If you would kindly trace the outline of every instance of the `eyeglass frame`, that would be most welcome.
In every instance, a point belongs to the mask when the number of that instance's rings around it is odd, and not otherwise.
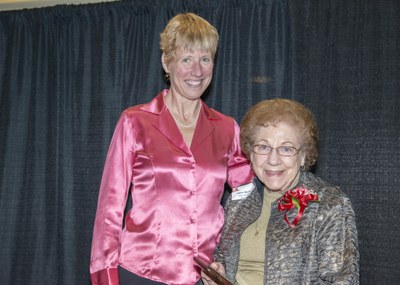
[[[301,150],[304,145],[303,145],[299,148],[298,148],[291,146],[280,146],[276,148],[274,148],[268,145],[264,144],[254,144],[251,149],[252,152],[259,155],[269,155],[274,150],[276,150],[278,154],[279,155],[283,157],[293,157],[297,155]],[[282,155],[279,150],[279,149],[283,149],[281,148],[287,148],[294,149],[295,151],[295,153],[291,155]],[[255,147],[259,147],[257,146],[265,146],[270,148],[270,151],[267,153],[260,153],[254,150]]]

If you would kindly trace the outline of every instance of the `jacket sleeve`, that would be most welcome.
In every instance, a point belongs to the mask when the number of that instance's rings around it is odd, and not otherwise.
[[[240,130],[238,124],[233,119],[234,125],[234,137],[230,153],[228,164],[228,174],[227,181],[231,188],[235,188],[241,185],[251,183],[254,177],[254,173],[251,169],[250,164],[248,160],[244,155],[241,149],[240,144]]]
[[[319,277],[324,284],[342,284],[355,285],[359,284],[359,262],[358,239],[354,212],[350,200],[345,196],[341,196],[341,202],[336,205],[327,208],[327,214],[322,222],[317,235],[317,244],[319,256]]]
[[[117,267],[120,247],[120,237],[122,229],[122,225],[127,198],[131,181],[133,157],[133,131],[130,121],[123,112],[116,126],[114,133],[108,152],[105,164],[99,193],[97,209],[94,226],[92,242],[90,266],[91,279],[93,285],[110,285],[119,284]]]

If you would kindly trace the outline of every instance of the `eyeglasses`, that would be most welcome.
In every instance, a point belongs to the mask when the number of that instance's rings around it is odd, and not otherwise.
[[[298,154],[302,147],[298,149],[294,147],[290,146],[282,146],[275,148],[272,147],[268,145],[262,144],[255,144],[257,145],[253,145],[252,150],[255,153],[261,155],[266,155],[270,154],[273,149],[276,149],[278,154],[281,156],[286,157],[292,157]]]

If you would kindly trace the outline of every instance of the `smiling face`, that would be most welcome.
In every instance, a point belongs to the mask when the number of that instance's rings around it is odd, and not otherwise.
[[[176,53],[175,59],[168,64],[166,63],[164,53],[162,59],[163,66],[166,73],[169,73],[171,82],[170,91],[174,96],[179,95],[187,99],[192,100],[199,99],[209,85],[212,79],[213,71],[213,66],[214,66],[211,52],[201,51],[178,50]]]
[[[288,157],[280,156],[274,148],[269,154],[263,155],[251,153],[250,158],[254,172],[267,189],[267,190],[271,191],[284,193],[295,186],[298,182],[300,173],[300,168],[305,162],[305,155],[301,149],[299,153],[292,157]],[[275,125],[270,125],[266,127],[260,127],[256,136],[254,144],[261,144],[276,148],[282,146],[288,146],[300,149],[303,142],[302,142],[300,130],[296,127],[284,122],[280,122]]]

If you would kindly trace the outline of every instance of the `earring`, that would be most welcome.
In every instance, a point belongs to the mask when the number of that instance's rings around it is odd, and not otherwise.
[[[305,171],[305,166],[303,164],[300,168],[300,171],[303,172]]]
[[[170,74],[169,73],[165,73],[164,76],[164,80],[168,82],[170,79]]]

